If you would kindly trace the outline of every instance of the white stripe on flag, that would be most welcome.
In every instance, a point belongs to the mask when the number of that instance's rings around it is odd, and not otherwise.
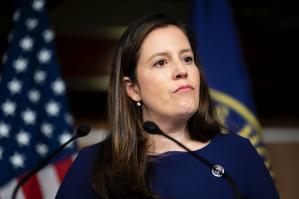
[[[38,179],[41,190],[41,191],[43,198],[44,199],[51,199],[55,198],[57,192],[60,184],[58,177],[54,169],[52,163],[37,173],[37,179]]]
[[[14,189],[17,184],[17,180],[15,179],[12,180],[7,183],[7,184],[0,188],[0,195],[1,199],[11,199]],[[19,189],[17,195],[16,199],[25,199],[24,193],[23,193],[22,189]]]

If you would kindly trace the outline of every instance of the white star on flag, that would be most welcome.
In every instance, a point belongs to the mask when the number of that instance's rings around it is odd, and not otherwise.
[[[13,19],[15,22],[19,19],[20,15],[20,10],[19,10],[15,11],[15,13],[13,15]]]
[[[46,78],[46,74],[47,76],[46,72],[45,72],[41,70],[36,70],[35,75],[34,73],[34,78],[37,83],[42,84]]]
[[[35,148],[38,153],[43,157],[45,157],[45,156],[48,152],[49,149],[47,145],[40,143],[36,145]]]
[[[8,138],[9,136],[10,127],[7,123],[6,125],[3,121],[1,121],[0,126],[0,138],[2,139],[4,137]]]
[[[3,156],[4,149],[1,147],[0,148],[0,160],[2,160]]]
[[[63,134],[59,135],[58,138],[59,141],[61,145],[62,145],[68,141],[72,138],[72,136],[69,132],[65,131],[64,130]],[[70,143],[65,147],[72,148],[73,144],[73,142]]]
[[[21,115],[21,116],[27,126],[28,125],[30,124],[33,125],[35,124],[36,114],[35,112],[28,108],[27,107],[26,111],[22,112]]]
[[[41,96],[39,91],[35,89],[31,89],[33,90],[28,91],[28,98],[29,98],[31,102],[36,103],[38,102]]]
[[[33,30],[38,24],[38,20],[36,19],[30,18],[26,20],[26,25],[29,31]]]
[[[8,99],[7,99],[5,103],[1,104],[2,111],[3,111],[6,117],[9,115],[14,116],[16,107],[17,106],[16,103],[12,102]]]
[[[52,53],[51,51],[44,48],[38,53],[37,57],[40,63],[41,64],[45,64],[49,62],[51,58],[52,54]]]
[[[17,80],[15,77],[12,81],[8,82],[7,87],[10,91],[12,95],[17,94],[15,93],[20,93],[22,84],[22,82]]]
[[[15,137],[20,147],[23,147],[25,144],[25,146],[29,146],[30,134],[26,132],[21,129],[19,133],[18,134],[17,133]]]
[[[4,65],[7,60],[7,56],[8,58],[7,53],[8,52],[5,52],[2,57],[2,62]]]
[[[72,125],[74,121],[72,115],[68,113],[65,113],[64,118],[64,119],[68,124]]]
[[[43,33],[43,36],[45,40],[46,44],[47,43],[51,42],[54,37],[55,34],[54,31],[53,31],[49,29],[47,31],[46,29]]]
[[[13,62],[13,66],[15,69],[17,73],[23,72],[26,68],[28,64],[28,60],[25,58],[19,57],[18,59]]]
[[[12,156],[9,158],[11,163],[12,163],[13,167],[16,169],[20,167],[24,168],[22,167],[24,167],[25,156],[21,154],[19,154],[19,153],[15,151],[13,156]]]
[[[51,117],[53,116],[57,117],[59,115],[59,111],[60,105],[56,102],[54,100],[50,100],[50,102],[45,105],[45,109],[49,116]]]
[[[49,138],[53,137],[52,136],[52,132],[53,134],[54,129],[53,125],[50,124],[46,122],[43,122],[40,129],[43,134]]]
[[[3,71],[0,70],[0,187],[0,198],[10,198],[13,187],[11,188],[12,182],[17,182],[27,173],[32,169],[33,164],[40,160],[46,159],[60,144],[59,138],[62,141],[73,135],[73,126],[66,122],[72,119],[65,114],[69,112],[68,102],[66,98],[67,90],[67,84],[62,79],[54,48],[55,32],[51,27],[49,21],[49,13],[47,7],[47,0],[14,0],[16,3],[15,8],[11,15],[12,28],[5,38],[7,45],[7,52],[3,49],[2,54],[0,54],[0,69],[3,62]],[[38,179],[35,186],[22,187],[21,195],[27,199],[34,195],[39,194],[40,198],[54,198],[61,181],[59,177],[64,178],[64,168],[58,166],[62,163],[69,167],[73,161],[77,151],[77,144],[73,143],[57,155],[55,159],[49,163],[50,172],[45,172],[40,175],[33,176]],[[51,185],[49,189],[44,189],[47,183]]]
[[[45,3],[44,0],[34,0],[33,5],[32,4],[33,9],[37,11],[41,11],[44,6]]]
[[[33,46],[33,41],[34,43],[33,39],[32,39],[28,36],[24,37],[23,39],[21,39],[19,44],[23,51],[31,51],[31,50]]]
[[[60,79],[56,79],[53,83],[52,81],[51,87],[55,95],[61,95],[63,94],[65,90],[65,86],[64,82]]]

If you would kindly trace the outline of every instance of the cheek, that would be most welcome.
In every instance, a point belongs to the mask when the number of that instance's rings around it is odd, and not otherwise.
[[[140,90],[140,95],[143,102],[146,106],[151,107],[155,107],[159,104],[163,104],[167,103],[165,101],[169,100],[168,83],[168,79],[165,74],[161,73],[153,73],[150,71],[141,71],[140,69],[138,79]]]
[[[194,78],[194,82],[197,88],[196,91],[197,91],[196,94],[196,99],[197,97],[196,101],[198,102],[198,106],[199,106],[200,96],[200,85],[201,87],[200,82],[200,73],[198,69],[196,68],[195,72],[194,70],[193,73],[194,76],[192,77]]]
[[[140,91],[143,102],[147,100],[144,98],[151,98],[160,96],[164,93],[162,92],[163,88],[165,87],[160,85],[164,85],[163,79],[159,78],[155,75],[145,75],[147,74],[140,76],[139,83],[140,87]]]
[[[199,89],[200,85],[200,73],[197,67],[195,67],[194,70],[191,71],[192,78],[194,82]]]
[[[200,74],[198,70],[197,71],[197,80],[199,87],[200,85]]]

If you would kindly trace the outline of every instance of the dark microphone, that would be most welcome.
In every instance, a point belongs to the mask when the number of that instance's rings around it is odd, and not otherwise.
[[[23,178],[20,180],[14,190],[12,197],[12,199],[15,199],[18,189],[35,174],[49,163],[51,159],[57,155],[61,150],[71,142],[79,137],[83,137],[89,134],[90,130],[90,126],[88,124],[84,123],[77,128],[76,133],[71,139],[57,149],[49,156],[39,164],[32,170]]]
[[[90,130],[90,126],[88,124],[84,123],[82,123],[77,129],[76,134],[75,136],[79,137],[83,137],[89,134]]]
[[[189,152],[189,154],[190,154],[201,162],[203,163],[210,168],[213,169],[213,165],[209,162],[194,152],[189,150],[189,149],[179,142],[166,134],[160,130],[158,126],[153,122],[149,121],[146,121],[143,125],[143,129],[150,134],[155,134],[162,135],[167,138],[173,141],[183,148]],[[224,178],[229,182],[233,189],[235,194],[235,198],[237,199],[241,199],[241,197],[237,186],[234,180],[227,174],[222,172],[223,171],[219,171],[217,172],[221,173]]]

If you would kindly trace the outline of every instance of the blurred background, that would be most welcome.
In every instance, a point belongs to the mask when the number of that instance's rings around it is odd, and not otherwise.
[[[288,0],[230,0],[232,13],[238,32],[239,39],[251,84],[254,99],[261,124],[264,130],[265,142],[271,157],[277,186],[282,199],[294,199],[299,198],[299,175],[295,168],[299,165],[299,83],[298,73],[299,19],[299,2]],[[50,24],[55,32],[55,38],[54,42],[59,63],[62,77],[66,83],[67,93],[70,109],[74,117],[76,126],[83,122],[90,123],[92,130],[91,134],[86,138],[79,140],[79,148],[90,145],[103,139],[106,119],[107,92],[109,77],[109,69],[113,52],[118,40],[128,25],[137,19],[145,15],[155,13],[166,13],[187,22],[189,21],[191,12],[191,1],[187,0],[112,0],[108,1],[92,0],[48,0]],[[5,0],[0,2],[0,56],[4,53],[7,47],[7,39],[11,26],[14,1]]]

